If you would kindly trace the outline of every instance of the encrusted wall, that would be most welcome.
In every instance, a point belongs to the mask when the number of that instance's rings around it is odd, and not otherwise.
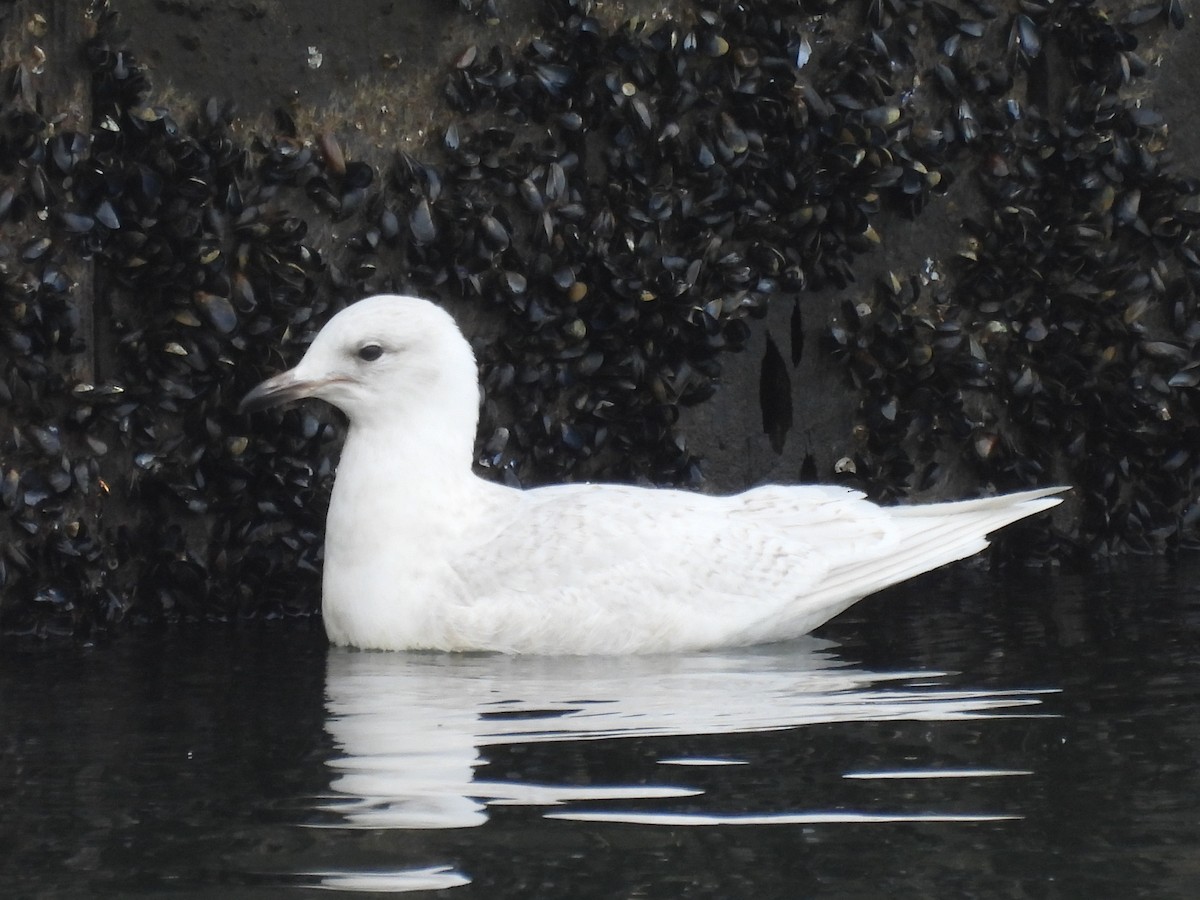
[[[598,477],[727,490],[764,480],[844,481],[882,500],[955,496],[1055,482],[1076,487],[1062,514],[1010,540],[1008,552],[1035,559],[1195,545],[1197,518],[1198,279],[1194,27],[1181,3],[835,0],[621,4],[576,0],[477,3],[116,0],[110,4],[16,2],[2,13],[5,91],[0,111],[0,454],[3,539],[0,622],[7,633],[85,633],[129,620],[311,613],[317,604],[322,521],[341,428],[335,414],[309,406],[254,420],[235,413],[237,398],[261,377],[292,363],[330,312],[371,292],[412,291],[446,302],[474,338],[487,392],[477,457],[481,469],[519,484]]]

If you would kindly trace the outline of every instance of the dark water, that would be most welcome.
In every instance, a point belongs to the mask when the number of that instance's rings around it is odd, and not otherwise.
[[[165,636],[129,635],[109,645],[75,648],[6,645],[0,665],[0,893],[7,897],[144,896],[253,898],[440,890],[446,897],[1200,897],[1200,559],[1179,562],[1131,561],[1089,575],[957,572],[935,575],[869,600],[803,642],[738,652],[643,659],[522,659],[328,651],[318,626],[192,627]]]

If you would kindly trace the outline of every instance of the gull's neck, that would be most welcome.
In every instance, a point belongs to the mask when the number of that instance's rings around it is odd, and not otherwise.
[[[436,604],[455,584],[448,557],[463,537],[487,511],[490,485],[474,475],[471,468],[474,422],[452,422],[444,412],[423,418],[406,416],[402,424],[379,421],[351,424],[338,468],[327,518],[323,586],[323,609],[327,631],[334,643],[367,647],[390,646],[433,646],[436,642]]]
[[[471,470],[476,420],[475,415],[454,417],[447,409],[351,423],[339,464],[334,489],[334,500],[343,493],[353,504],[356,519],[368,508],[390,520],[396,514],[407,520],[427,506],[444,507],[448,492],[461,492],[478,480]]]

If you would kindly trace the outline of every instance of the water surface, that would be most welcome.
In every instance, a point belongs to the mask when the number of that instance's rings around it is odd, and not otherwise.
[[[327,648],[318,623],[186,627],[87,647],[7,645],[0,663],[0,881],[10,896],[329,897],[428,891],[448,897],[790,897],[795,896],[1194,897],[1200,883],[1200,560],[1133,560],[1088,574],[942,572],[868,600],[806,640],[744,651],[628,659],[558,659],[366,653]]]

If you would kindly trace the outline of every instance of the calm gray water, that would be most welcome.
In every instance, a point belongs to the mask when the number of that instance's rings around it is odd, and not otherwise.
[[[0,659],[0,892],[6,897],[145,896],[196,897],[355,896],[420,891],[456,898],[537,897],[1200,897],[1200,559],[1178,561],[1133,560],[1087,575],[960,572],[936,574],[864,602],[805,641],[738,652],[640,659],[552,659],[361,653],[327,649],[320,627],[263,623],[130,635],[93,648],[7,644]]]

